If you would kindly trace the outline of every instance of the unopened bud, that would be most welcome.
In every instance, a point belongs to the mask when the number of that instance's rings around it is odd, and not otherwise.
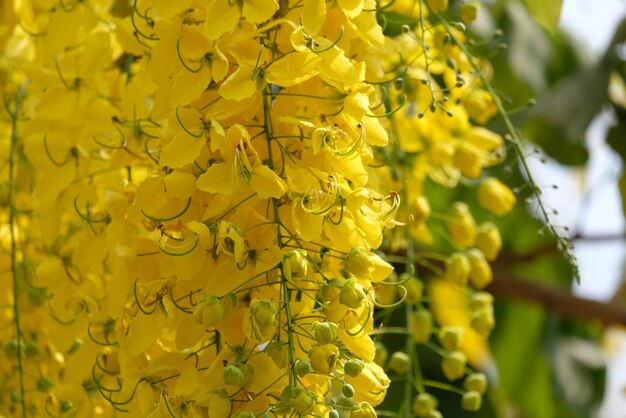
[[[310,361],[301,359],[297,359],[294,364],[294,369],[296,373],[299,377],[303,377],[312,371],[312,367]]]
[[[497,257],[502,247],[502,242],[500,234],[497,227],[492,222],[486,222],[478,226],[476,241],[476,247],[482,251],[488,261],[494,261]]]
[[[315,321],[311,326],[316,342],[321,345],[330,343],[334,341],[337,337],[337,333],[338,325],[332,322],[321,322]]]
[[[445,268],[445,277],[449,280],[459,285],[464,285],[467,283],[471,269],[471,266],[467,257],[465,254],[457,252],[452,254],[446,259]]]
[[[463,328],[450,326],[442,328],[439,332],[438,337],[441,344],[443,348],[449,351],[454,351],[458,349],[462,340],[463,334]]]
[[[430,413],[436,409],[438,405],[438,401],[434,396],[427,393],[421,393],[414,398],[412,405],[412,410],[414,414],[421,418],[428,418]]]
[[[475,391],[481,394],[485,394],[487,387],[487,380],[486,376],[482,373],[473,373],[466,378],[464,382],[464,388],[469,391]]]
[[[362,361],[357,359],[349,359],[344,365],[344,371],[347,375],[352,377],[356,377],[361,373],[364,368],[364,365]]]
[[[416,343],[424,343],[428,341],[432,333],[433,325],[433,319],[431,314],[428,310],[422,309],[412,314],[411,319],[411,324],[413,340]]]
[[[461,402],[461,406],[463,410],[470,411],[476,411],[480,410],[482,403],[482,396],[479,392],[475,391],[467,391],[462,397]]]
[[[207,328],[213,327],[220,322],[224,315],[223,307],[219,300],[220,299],[213,295],[208,295],[201,299],[195,307],[193,313],[193,318]]]
[[[459,379],[465,375],[465,370],[467,361],[467,357],[463,353],[458,351],[453,352],[449,353],[443,357],[441,366],[444,374],[448,380],[453,381]]]
[[[480,3],[476,2],[470,2],[462,5],[459,12],[460,17],[462,21],[466,24],[470,24],[477,19]]]
[[[308,263],[306,258],[307,254],[304,250],[300,249],[296,249],[288,252],[283,257],[283,272],[288,280],[296,279],[300,279],[304,277],[307,273],[308,267]]]
[[[388,363],[388,368],[399,374],[404,374],[409,370],[411,365],[411,361],[409,357],[406,353],[399,351],[395,351],[391,356]]]
[[[516,197],[510,189],[496,178],[490,177],[483,181],[478,188],[478,200],[481,206],[497,216],[502,216],[510,212],[513,208],[516,202]]]
[[[226,385],[233,385],[238,387],[242,387],[244,383],[244,375],[242,370],[238,367],[234,365],[228,365],[222,369],[222,376],[223,380]]]
[[[407,273],[405,273],[400,277],[400,281],[405,283],[403,285],[406,289],[407,294],[406,295],[405,302],[410,305],[414,305],[420,302],[423,293],[424,285],[422,281],[418,279],[414,276],[405,281]]]
[[[476,237],[476,224],[467,204],[460,202],[455,202],[447,213],[446,227],[454,239],[462,246],[467,247],[474,245]]]
[[[361,285],[357,283],[356,279],[348,279],[342,286],[339,299],[340,303],[352,309],[356,309],[360,307],[362,302],[366,297],[365,291]]]
[[[479,334],[485,338],[489,336],[495,325],[495,321],[492,308],[482,308],[477,310],[472,313],[471,323],[471,327]]]
[[[473,286],[478,289],[481,289],[487,286],[492,281],[493,277],[491,267],[480,250],[476,249],[472,249],[467,252],[471,268],[470,275],[470,281]]]

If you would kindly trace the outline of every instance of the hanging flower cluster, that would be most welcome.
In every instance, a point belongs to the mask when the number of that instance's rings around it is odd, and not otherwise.
[[[477,410],[486,387],[484,374],[468,373],[467,358],[472,356],[462,337],[481,345],[493,326],[492,299],[481,290],[492,280],[489,262],[496,258],[501,245],[497,228],[490,222],[477,224],[467,204],[457,201],[444,213],[433,213],[423,191],[427,180],[452,188],[463,178],[478,185],[479,204],[500,217],[516,203],[513,193],[495,178],[481,179],[482,169],[503,160],[503,138],[480,126],[497,112],[477,73],[489,74],[488,65],[465,54],[463,25],[438,20],[448,1],[299,0],[136,0],[130,8],[121,0],[18,0],[2,3],[0,37],[4,47],[0,64],[5,111],[0,120],[0,261],[0,343],[0,414],[15,416],[250,417],[259,416],[374,417],[394,375],[405,375],[408,403],[396,412],[435,418],[437,402],[420,376],[415,344],[426,344],[442,355],[442,371],[449,380],[465,379],[460,402],[465,409]],[[385,334],[384,319],[400,308],[406,309],[406,349],[387,357],[383,345],[373,339]],[[388,11],[413,23],[392,34],[385,28]],[[444,303],[430,305],[423,294],[425,277]],[[444,249],[437,245],[432,226],[449,241]],[[477,6],[465,7],[461,17],[469,24]]]

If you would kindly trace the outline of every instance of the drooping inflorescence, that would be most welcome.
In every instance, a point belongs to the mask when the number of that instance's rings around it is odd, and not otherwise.
[[[441,25],[436,14],[447,9],[447,1],[201,0],[160,1],[44,0],[3,3],[1,73],[5,111],[0,119],[0,172],[1,208],[0,335],[0,413],[15,416],[247,417],[260,416],[374,417],[390,385],[402,384],[405,402],[380,415],[437,417],[437,399],[428,391],[432,386],[457,391],[463,409],[479,410],[487,378],[466,365],[480,366],[480,349],[494,325],[491,295],[481,290],[492,281],[491,265],[502,245],[494,223],[477,223],[467,203],[458,201],[439,211],[432,209],[424,190],[428,182],[447,188],[475,184],[479,203],[496,217],[507,214],[516,198],[504,184],[482,172],[505,159],[502,137],[482,126],[498,111],[484,85],[491,69],[486,61],[471,60],[459,45],[464,39],[463,24]],[[464,379],[463,387],[431,381],[421,375],[416,343],[440,354],[442,372],[449,381]],[[388,355],[381,338],[397,332],[405,348]],[[396,312],[402,312],[402,327],[384,327]],[[467,23],[475,17],[475,6],[466,6],[460,15]]]

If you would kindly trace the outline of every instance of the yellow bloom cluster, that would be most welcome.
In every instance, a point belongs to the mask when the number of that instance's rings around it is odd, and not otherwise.
[[[0,119],[0,261],[0,343],[0,414],[28,416],[234,417],[285,416],[374,417],[390,383],[374,341],[374,311],[389,312],[407,301],[408,353],[392,355],[388,369],[401,374],[417,367],[413,343],[428,341],[433,324],[414,265],[422,265],[456,286],[482,288],[492,280],[488,260],[495,259],[502,243],[493,223],[476,224],[467,204],[458,202],[436,217],[423,193],[426,179],[454,188],[462,177],[479,180],[482,169],[503,160],[503,138],[479,125],[495,114],[495,107],[474,73],[481,68],[457,46],[464,38],[461,28],[439,23],[427,6],[444,11],[446,2],[351,0],[138,0],[131,2],[103,0],[14,0],[0,5],[1,81],[6,111]],[[516,197],[497,179],[486,179],[479,192],[480,203],[499,217],[511,210]],[[491,301],[480,292],[468,304],[467,334],[487,336],[493,325]],[[458,334],[446,332],[442,368],[451,381],[466,376],[465,360]],[[428,223],[441,221],[453,250],[437,252],[425,250],[434,241]],[[418,382],[412,409],[419,416],[433,416],[436,405]],[[385,10],[415,22],[394,35],[384,31]],[[441,326],[455,326],[455,319],[442,315]],[[468,399],[481,394],[471,382]],[[393,267],[405,272],[398,279]]]

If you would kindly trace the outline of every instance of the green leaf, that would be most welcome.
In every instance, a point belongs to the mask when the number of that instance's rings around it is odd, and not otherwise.
[[[606,139],[606,141],[616,153],[618,153],[623,161],[626,161],[626,125],[619,124],[621,125],[612,126],[609,130]]]
[[[622,209],[626,217],[626,171],[623,171],[619,179],[618,185],[622,200]]]
[[[524,0],[525,3],[534,19],[549,31],[552,33],[556,30],[562,9],[562,0]]]
[[[546,69],[552,58],[552,48],[549,37],[545,33],[533,20],[526,10],[518,3],[512,2],[507,5],[507,13],[512,23],[512,34],[510,42],[509,57],[509,63],[511,68],[519,78],[525,81],[536,91],[540,91],[546,87]]]

